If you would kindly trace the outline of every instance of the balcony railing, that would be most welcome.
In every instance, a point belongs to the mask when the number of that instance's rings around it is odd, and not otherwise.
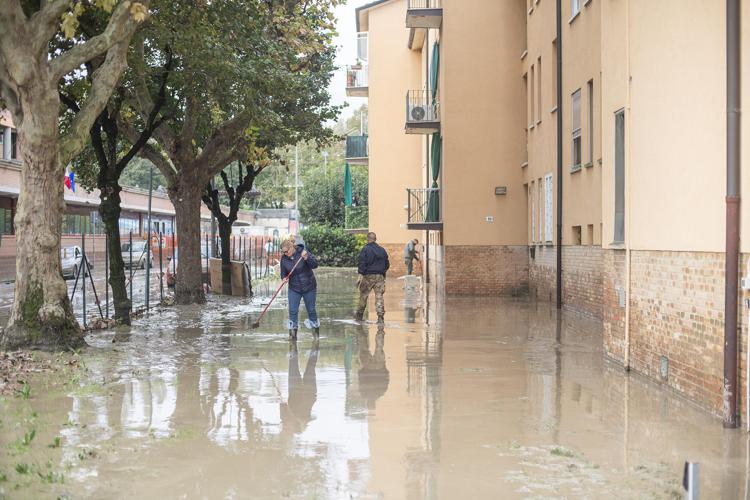
[[[353,206],[349,207],[345,207],[345,229],[350,230],[367,229],[369,222],[369,211],[368,206]]]
[[[413,90],[407,92],[406,99],[406,129],[407,133],[420,133],[431,134],[440,130],[440,111],[439,104],[436,99],[433,92],[429,90]]]
[[[359,64],[359,65],[346,66],[346,85],[347,95],[353,97],[367,97],[368,93],[368,65]]]
[[[433,29],[440,28],[442,21],[442,6],[440,0],[408,0],[407,7],[406,28],[422,28]]]
[[[407,189],[407,227],[410,229],[442,229],[442,220],[440,210],[440,188],[419,188],[417,189]]]
[[[358,136],[346,136],[346,160],[350,163],[362,163],[366,164],[369,155],[368,152],[368,135],[360,135]]]

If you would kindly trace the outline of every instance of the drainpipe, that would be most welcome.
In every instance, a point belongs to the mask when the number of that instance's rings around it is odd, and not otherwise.
[[[562,117],[563,112],[562,93],[562,19],[561,4],[562,0],[556,0],[556,17],[557,81],[557,167],[557,252],[556,257],[557,263],[556,286],[556,308],[562,309],[562,221],[563,207],[562,198],[563,194],[562,181],[563,177],[562,142],[563,138],[562,131],[563,122]]]
[[[726,0],[726,43],[727,139],[727,161],[726,170],[727,184],[726,207],[726,249],[725,294],[724,357],[723,422],[725,428],[734,428],[738,427],[737,400],[738,356],[737,350],[738,338],[738,272],[739,250],[740,162],[740,9],[739,0]]]
[[[630,0],[627,0],[625,17],[626,29],[626,79],[627,83],[625,113],[625,157],[624,161],[625,203],[625,228],[624,232],[625,246],[625,342],[624,367],[626,371],[630,371],[631,366],[630,359],[631,342],[630,337],[631,297],[631,247],[630,240],[631,214],[630,210],[631,204],[630,174],[629,163],[631,154],[630,145],[631,76],[630,43]]]

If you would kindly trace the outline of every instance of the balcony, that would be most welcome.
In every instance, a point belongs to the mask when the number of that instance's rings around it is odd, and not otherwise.
[[[368,150],[368,135],[361,135],[357,136],[346,136],[346,150],[345,159],[349,164],[367,165],[369,157]]]
[[[369,93],[368,82],[368,66],[364,64],[359,64],[346,67],[346,94],[350,97],[368,97]]]
[[[345,230],[349,233],[365,233],[368,231],[369,221],[369,211],[368,206],[351,206],[349,207],[345,207]]]
[[[407,134],[432,134],[440,131],[440,123],[439,104],[436,99],[433,92],[428,90],[415,90],[407,92],[406,99],[406,119],[405,130]]]
[[[412,29],[417,29],[421,28],[430,29],[436,29],[441,28],[443,11],[440,0],[408,0],[406,19],[406,27]]]
[[[407,189],[407,229],[414,230],[442,230],[443,226],[440,210],[440,188],[420,188],[418,189]]]

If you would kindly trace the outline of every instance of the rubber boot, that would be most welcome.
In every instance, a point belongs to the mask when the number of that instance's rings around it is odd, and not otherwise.
[[[314,337],[317,338],[320,336],[320,328],[318,327],[314,327],[313,330]]]
[[[359,311],[358,309],[355,313],[354,319],[357,321],[363,321],[364,315],[364,311]]]
[[[297,335],[298,329],[296,328],[292,328],[294,329],[289,329],[289,338],[293,340],[295,340],[297,339]]]
[[[384,324],[384,315],[379,314],[378,317],[378,321],[377,319],[378,324]]]

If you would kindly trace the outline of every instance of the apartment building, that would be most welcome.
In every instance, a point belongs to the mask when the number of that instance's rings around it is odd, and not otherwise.
[[[555,0],[379,0],[356,9],[359,37],[368,41],[366,94],[369,98],[370,229],[378,233],[393,262],[400,263],[403,244],[412,237],[429,242],[429,278],[448,294],[530,294],[538,299],[555,301],[557,290],[557,258],[560,251],[562,305],[602,320],[605,356],[682,394],[718,415],[723,410],[726,156],[727,141],[726,76],[727,32],[724,2],[623,0],[561,0],[560,45]],[[747,308],[740,307],[741,352],[747,348]],[[741,275],[748,274],[748,238],[741,240]],[[750,212],[742,204],[740,236],[750,231]],[[740,95],[750,95],[747,71],[743,69]],[[750,195],[750,177],[741,177],[741,194]],[[746,355],[740,354],[740,379],[745,384]],[[746,143],[750,130],[743,115],[741,140]],[[741,14],[742,31],[748,32],[750,13]],[[562,74],[558,98],[558,47]],[[742,53],[748,52],[748,37],[742,37]]]

